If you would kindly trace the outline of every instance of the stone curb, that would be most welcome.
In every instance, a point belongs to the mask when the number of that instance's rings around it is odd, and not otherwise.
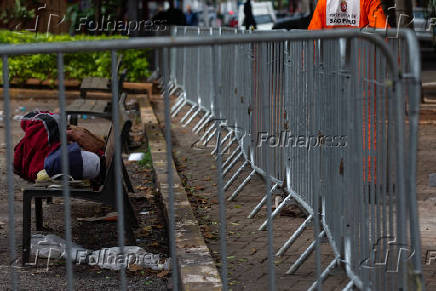
[[[222,290],[222,285],[221,278],[202,236],[198,222],[195,217],[180,178],[175,168],[174,161],[171,162],[174,180],[175,218],[176,223],[175,227],[176,247],[176,253],[180,278],[180,282],[183,290]],[[168,221],[169,203],[169,187],[167,180],[166,142],[158,121],[148,100],[144,94],[137,99],[140,105],[141,118],[151,152],[156,179],[156,184],[161,194],[165,208],[167,223]]]

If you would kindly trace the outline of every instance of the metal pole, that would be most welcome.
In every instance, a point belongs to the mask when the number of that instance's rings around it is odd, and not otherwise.
[[[2,56],[3,65],[2,69],[3,75],[4,119],[5,125],[6,159],[7,175],[8,199],[8,227],[9,249],[9,268],[12,290],[17,290],[17,282],[18,280],[15,268],[17,260],[16,251],[15,220],[15,212],[14,189],[13,170],[12,151],[11,118],[9,88],[9,66],[7,54]]]

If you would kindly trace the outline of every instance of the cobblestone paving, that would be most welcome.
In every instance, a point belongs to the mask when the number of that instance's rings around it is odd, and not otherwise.
[[[266,218],[266,208],[262,209],[254,219],[246,218],[250,212],[261,199],[265,192],[265,183],[259,176],[255,176],[239,195],[235,201],[226,203],[226,208],[229,286],[233,290],[268,290],[267,232],[257,230]],[[191,202],[202,229],[203,234],[214,258],[220,267],[219,217],[218,211],[219,206],[216,191],[216,180],[217,172],[214,158],[210,155],[211,149],[196,145],[199,136],[192,133],[191,128],[200,119],[196,118],[187,128],[181,127],[179,120],[185,113],[181,112],[173,124],[173,148],[176,165],[183,180]],[[287,252],[283,257],[274,257],[275,269],[275,277],[278,290],[305,290],[313,283],[316,273],[313,254],[293,275],[285,275],[289,267],[308,246],[312,241],[314,234],[310,226]],[[305,219],[304,214],[296,206],[290,206],[279,216],[274,220],[273,229],[273,245],[276,252]],[[340,290],[347,284],[348,280],[342,268],[336,268],[323,284],[324,290]],[[323,269],[334,258],[332,250],[327,242],[323,242],[321,246],[321,258]],[[159,97],[152,100],[155,112],[162,123],[163,121],[163,104]],[[226,193],[227,198],[242,180],[248,175],[251,170],[244,170]],[[227,180],[241,163],[238,163],[226,177]]]

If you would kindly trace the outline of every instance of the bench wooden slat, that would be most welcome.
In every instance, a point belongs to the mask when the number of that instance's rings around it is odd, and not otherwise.
[[[67,106],[66,110],[69,111],[80,111],[85,100],[83,99],[78,99],[74,100],[69,106]]]
[[[98,100],[94,100],[96,101],[94,106],[92,110],[92,111],[99,112],[106,112],[107,110],[108,105],[110,102],[111,101]]]
[[[94,108],[96,100],[88,99],[86,99],[81,109],[81,110],[86,111],[94,111]]]
[[[91,90],[106,90],[110,89],[109,85],[109,81],[107,78],[97,77],[88,77],[83,79],[80,89]]]

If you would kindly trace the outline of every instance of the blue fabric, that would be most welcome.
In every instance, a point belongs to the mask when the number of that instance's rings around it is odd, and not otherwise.
[[[80,146],[75,142],[67,146],[68,154],[69,170],[69,174],[75,179],[81,180],[83,177],[83,163]],[[49,176],[51,177],[56,174],[62,174],[61,150],[61,146],[59,148],[50,153],[44,160],[44,168]]]
[[[192,12],[190,13],[186,13],[186,22],[188,26],[198,26],[198,17],[197,13]]]

